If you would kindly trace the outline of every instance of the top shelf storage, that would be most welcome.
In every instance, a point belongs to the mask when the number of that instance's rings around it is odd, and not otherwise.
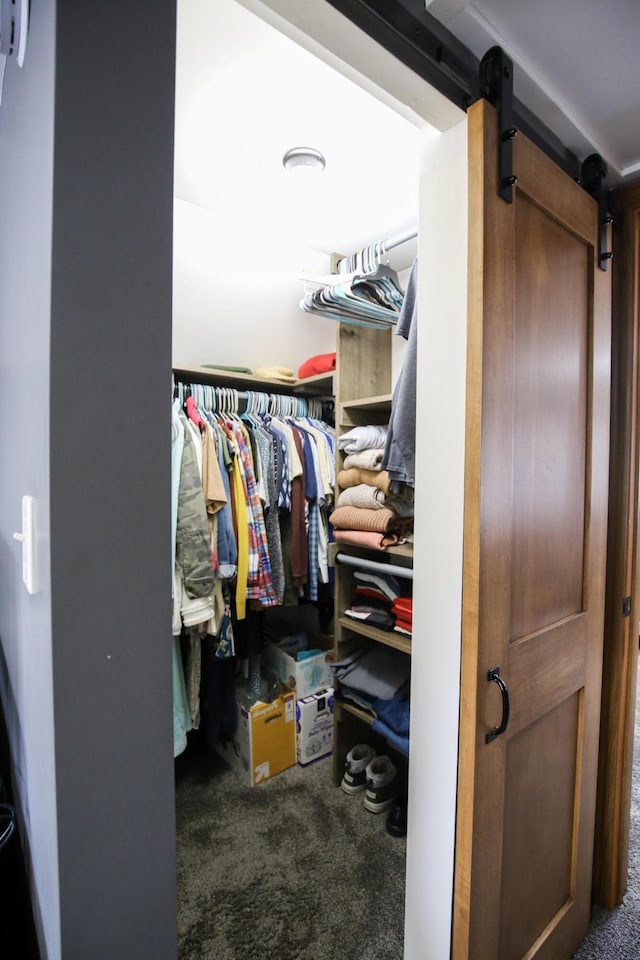
[[[174,368],[174,373],[178,379],[188,383],[190,376],[195,382],[233,388],[240,390],[249,390],[272,393],[302,395],[310,397],[332,397],[334,393],[334,373],[321,374],[304,379],[298,379],[293,383],[289,383],[273,378],[261,378],[256,376],[202,366],[182,366]]]

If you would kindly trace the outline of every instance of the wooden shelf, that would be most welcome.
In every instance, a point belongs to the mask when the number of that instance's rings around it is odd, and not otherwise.
[[[386,425],[389,419],[391,408],[391,394],[385,394],[360,400],[346,401],[339,404],[339,411],[338,422],[343,428],[348,429],[354,426],[374,423]]]
[[[271,378],[263,378],[252,375],[217,369],[204,366],[182,366],[172,368],[177,379],[186,382],[190,382],[190,377],[195,382],[231,387],[239,390],[248,390],[284,394],[296,394],[318,397],[332,397],[334,392],[334,381],[333,372],[322,374],[292,382],[286,382]]]
[[[372,640],[409,654],[411,654],[412,645],[411,638],[393,631],[385,631],[346,616],[339,616],[337,622],[342,628]]]
[[[334,701],[334,710],[337,704],[339,709],[356,718],[370,727],[375,719],[365,710],[352,703],[336,698]],[[390,748],[407,762],[407,757],[392,740],[388,739],[380,730],[377,734],[382,737]],[[342,766],[339,771],[342,773]]]
[[[334,375],[332,371],[329,373],[321,374],[298,380],[292,389],[295,394],[304,394],[308,396],[333,397],[335,392],[334,381]]]
[[[355,400],[345,401],[341,403],[341,409],[353,410],[365,408],[365,410],[386,408],[390,406],[392,401],[392,393],[382,395],[357,399]]]
[[[340,709],[358,718],[369,725],[372,724],[374,717],[369,713],[363,709],[347,701],[335,698],[334,701],[334,706],[338,705]]]
[[[372,547],[336,540],[329,544],[329,564],[335,567],[335,557],[338,552],[346,553],[358,557],[362,556],[367,559],[376,559],[384,564],[386,558],[391,558],[388,562],[398,562],[401,566],[411,567],[413,562],[413,543],[400,544],[380,550]]]

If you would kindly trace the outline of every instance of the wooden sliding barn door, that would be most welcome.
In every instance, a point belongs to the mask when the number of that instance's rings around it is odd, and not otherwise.
[[[514,172],[518,178],[511,205],[497,196],[498,120],[492,107],[480,100],[469,112],[469,336],[462,688],[453,944],[453,960],[569,960],[589,925],[600,708],[608,487],[610,276],[597,266],[597,209],[594,200],[520,133],[514,143]]]

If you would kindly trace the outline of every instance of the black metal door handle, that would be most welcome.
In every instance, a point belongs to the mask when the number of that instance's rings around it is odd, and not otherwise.
[[[493,682],[497,684],[500,690],[502,698],[502,717],[500,725],[486,734],[486,744],[490,743],[505,732],[508,725],[510,713],[510,704],[508,688],[505,682],[500,676],[500,667],[496,666],[488,671],[487,678],[488,682]]]

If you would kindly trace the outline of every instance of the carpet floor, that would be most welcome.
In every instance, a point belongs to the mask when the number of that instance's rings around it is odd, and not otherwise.
[[[193,740],[176,762],[179,960],[378,960],[403,960],[405,841],[386,834],[384,815],[375,816],[364,809],[361,798],[348,796],[332,785],[332,758],[326,758],[304,769],[296,765],[256,788],[249,788],[219,757]],[[636,718],[631,815],[628,889],[622,905],[611,913],[595,907],[589,933],[573,960],[638,960],[640,956],[640,701]]]
[[[215,754],[191,742],[186,752],[176,759],[176,784],[179,960],[337,960],[401,960],[403,953],[406,838],[393,838],[385,832],[385,814],[374,815],[364,809],[362,797],[350,797],[332,784],[332,758],[325,758],[305,768],[297,765],[252,789]]]

